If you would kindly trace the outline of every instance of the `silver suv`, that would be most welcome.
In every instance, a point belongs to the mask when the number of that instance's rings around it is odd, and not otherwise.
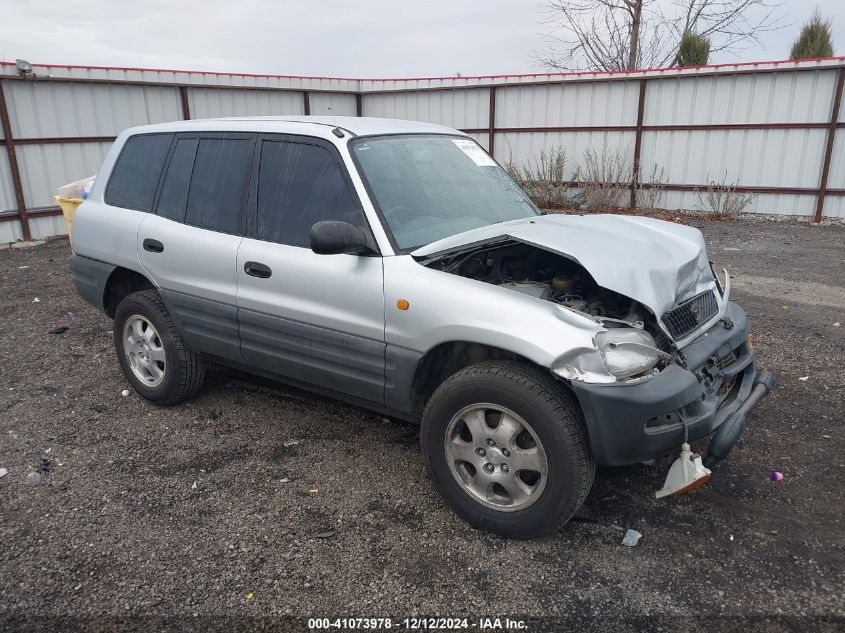
[[[699,230],[643,217],[544,215],[473,138],[450,128],[407,121],[335,117],[263,117],[179,122],[134,128],[121,133],[108,154],[89,198],[75,214],[70,272],[79,294],[114,320],[114,344],[124,375],[139,395],[158,405],[173,405],[190,397],[202,386],[205,362],[230,365],[421,424],[421,443],[432,481],[448,504],[471,523],[503,535],[528,537],[546,532],[572,518],[590,491],[596,466],[638,463],[684,449],[674,492],[697,485],[707,470],[685,444],[712,434],[706,466],[724,457],[744,429],[747,414],[773,385],[773,375],[756,370],[746,314],[729,299],[729,277],[720,282],[707,258]]]

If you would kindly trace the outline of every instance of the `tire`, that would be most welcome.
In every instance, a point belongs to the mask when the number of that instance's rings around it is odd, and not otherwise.
[[[581,412],[573,396],[550,376],[535,368],[514,362],[496,361],[471,366],[453,375],[438,387],[427,404],[422,420],[421,443],[429,474],[435,486],[449,506],[472,525],[506,537],[527,538],[543,535],[566,523],[582,505],[592,485],[596,466],[589,445]]]
[[[130,294],[121,301],[115,312],[113,335],[118,360],[126,378],[140,396],[160,406],[174,405],[191,397],[200,389],[204,381],[205,369],[202,359],[182,340],[166,308],[155,290],[145,290]],[[132,340],[126,340],[131,334]]]

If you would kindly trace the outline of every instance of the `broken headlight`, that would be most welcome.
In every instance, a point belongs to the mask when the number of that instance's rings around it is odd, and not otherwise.
[[[657,365],[664,353],[657,349],[653,338],[647,331],[631,328],[615,328],[595,334],[595,342],[608,372],[617,378],[628,378],[642,374],[649,371]]]

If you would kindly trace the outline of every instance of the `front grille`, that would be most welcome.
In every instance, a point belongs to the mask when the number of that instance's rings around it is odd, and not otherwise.
[[[704,323],[717,314],[718,308],[715,294],[712,290],[708,290],[686,301],[670,311],[663,316],[663,322],[670,334],[677,339],[696,329],[700,325]]]

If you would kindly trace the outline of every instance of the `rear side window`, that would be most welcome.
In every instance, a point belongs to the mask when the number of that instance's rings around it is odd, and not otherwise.
[[[173,135],[169,134],[146,134],[133,136],[127,140],[113,169],[105,193],[106,204],[143,211],[151,211],[158,182]]]
[[[339,220],[348,222],[368,233],[366,220],[357,197],[344,175],[343,168],[336,156],[326,148],[316,145],[294,142],[264,140],[261,146],[257,198],[257,237],[262,240],[302,247],[310,247],[310,229],[317,222],[325,220]]]
[[[166,171],[157,207],[157,214],[163,217],[180,222],[184,221],[190,183],[199,140],[195,138],[182,138],[177,140],[171,159]]]
[[[246,202],[253,147],[253,140],[249,138],[238,139],[220,138],[200,138],[198,142],[189,188],[184,221],[193,226],[226,233],[244,235]]]

